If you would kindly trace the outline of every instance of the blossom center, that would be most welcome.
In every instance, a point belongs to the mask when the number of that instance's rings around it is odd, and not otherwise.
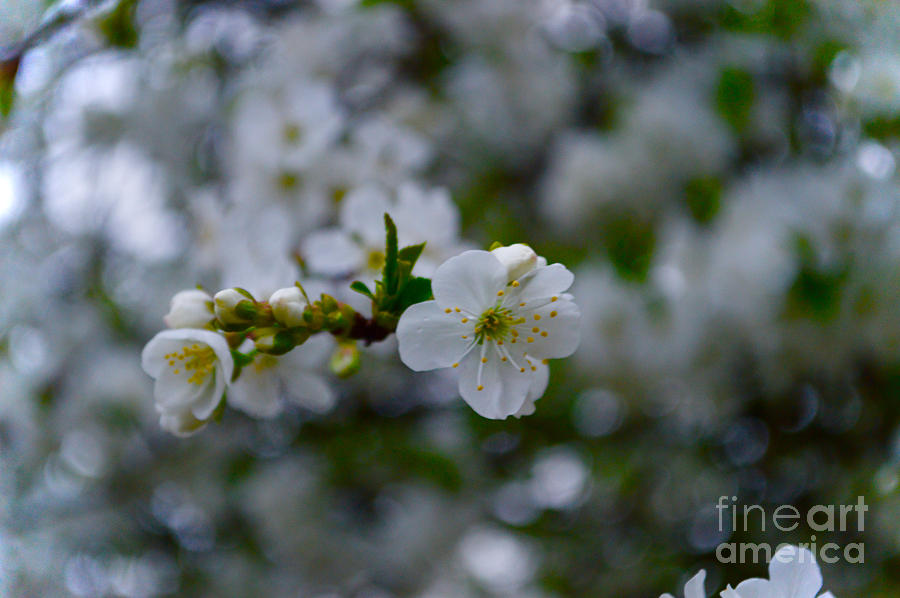
[[[515,316],[510,309],[497,306],[488,309],[479,316],[474,328],[474,333],[479,345],[486,340],[501,341],[505,340],[510,333],[513,327],[524,320]]]
[[[188,346],[184,346],[181,353],[175,352],[166,355],[165,357],[168,361],[168,365],[173,369],[173,373],[177,375],[183,372],[189,375],[187,382],[198,385],[202,385],[215,368],[216,360],[215,352],[208,346],[202,346],[198,344]]]

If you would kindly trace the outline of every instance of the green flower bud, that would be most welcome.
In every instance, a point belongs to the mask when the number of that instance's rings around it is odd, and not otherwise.
[[[248,293],[235,289],[225,289],[216,293],[214,298],[215,308],[215,314],[218,319],[223,325],[228,326],[251,323],[259,312],[258,308],[252,298]]]

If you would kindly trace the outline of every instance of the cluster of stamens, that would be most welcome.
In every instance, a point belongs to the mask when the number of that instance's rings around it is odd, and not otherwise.
[[[214,351],[209,346],[192,345],[183,347],[181,353],[175,352],[165,355],[169,366],[173,368],[173,373],[177,375],[182,372],[182,367],[185,373],[192,372],[187,382],[198,385],[203,384],[207,377],[214,370],[216,358]]]
[[[488,362],[485,341],[496,343],[501,362],[513,364],[522,374],[528,370],[514,361],[504,343],[516,344],[520,340],[520,333],[517,327],[529,321],[524,317],[516,316],[511,309],[502,306],[503,298],[506,294],[504,290],[497,291],[498,301],[496,305],[486,310],[478,317],[473,330],[474,338],[465,354],[477,346],[481,345],[481,355],[477,378],[477,390],[481,391],[485,387],[481,384],[482,368]],[[536,324],[543,318],[541,314],[533,313],[534,324],[530,329],[531,334],[546,338],[550,333]],[[527,354],[522,355],[532,372],[538,369]],[[444,309],[445,314],[462,314],[459,307]],[[535,343],[535,337],[527,334],[524,339],[525,343]],[[471,318],[463,315],[460,320],[462,324],[468,323]],[[559,314],[556,310],[551,310],[548,315],[552,319]],[[514,287],[520,286],[519,281],[513,281],[509,284]],[[560,298],[554,295],[549,302],[554,303]],[[526,307],[526,302],[520,302],[518,307]],[[469,340],[469,335],[462,335],[462,340]],[[454,362],[451,367],[457,368],[460,362]],[[540,363],[547,364],[548,359],[542,359]]]

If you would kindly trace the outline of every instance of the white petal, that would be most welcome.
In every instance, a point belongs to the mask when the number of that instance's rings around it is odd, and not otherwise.
[[[342,228],[352,234],[359,235],[365,245],[372,248],[383,248],[385,243],[385,237],[384,214],[393,212],[393,207],[384,192],[373,186],[366,186],[354,190],[347,194],[342,203],[340,218]]]
[[[553,359],[567,357],[574,353],[580,342],[580,312],[578,307],[571,301],[562,298],[555,302],[549,303],[536,310],[528,310],[527,307],[520,313],[526,318],[526,322],[516,327],[520,334],[518,338],[519,344],[524,343],[525,350],[530,354],[540,359],[549,358]]]
[[[192,404],[191,409],[192,414],[197,418],[203,420],[210,418],[222,399],[226,386],[226,380],[224,372],[220,369],[217,369],[207,382],[203,394]]]
[[[400,318],[396,332],[401,360],[414,371],[424,371],[450,366],[459,360],[473,339],[473,329],[474,325],[471,321],[466,324],[461,323],[462,316],[454,311],[448,314],[438,306],[436,301],[428,301],[410,306]],[[462,339],[465,334],[469,339]]]
[[[685,584],[684,591],[684,598],[706,598],[706,595],[704,585],[706,574],[705,570],[701,570]]]
[[[526,372],[521,372],[508,362],[502,362],[501,357],[494,349],[493,344],[489,344],[483,355],[489,360],[482,364],[482,353],[476,348],[464,359],[460,366],[459,390],[462,397],[478,414],[491,419],[503,419],[518,412],[525,401],[531,382],[531,370],[526,367]]]
[[[535,401],[541,398],[546,390],[549,382],[549,376],[550,370],[549,365],[541,363],[534,363],[537,370],[533,373],[531,386],[528,393],[528,400]]]
[[[675,598],[672,594],[666,593],[662,595],[661,594],[660,598]]]
[[[195,402],[202,399],[203,393],[211,391],[209,379],[203,384],[194,384],[187,381],[189,375],[184,372],[177,374],[170,368],[166,368],[159,376],[154,387],[154,397],[159,408],[165,412],[182,411],[189,408]]]
[[[818,566],[813,555],[809,550],[795,546],[785,546],[776,553],[769,565],[769,574],[771,582],[780,588],[785,598],[815,598],[822,585],[823,580]]]
[[[192,415],[190,411],[189,410],[169,413],[165,412],[160,414],[160,427],[165,430],[179,437],[187,437],[194,434],[206,426],[206,421],[199,420]]]
[[[530,302],[560,295],[570,287],[574,280],[574,275],[561,264],[552,264],[542,268],[537,268],[524,276],[519,280],[520,286],[511,289],[507,303]]]
[[[365,258],[364,251],[344,232],[338,229],[328,229],[313,233],[304,240],[301,249],[308,266],[312,271],[329,276],[340,276],[352,273],[363,267]]]
[[[283,409],[281,398],[280,380],[273,368],[267,368],[257,369],[256,362],[243,369],[240,376],[231,386],[228,393],[228,404],[234,408],[238,409],[255,418],[272,418],[281,413]]]
[[[325,413],[331,410],[336,402],[336,395],[330,385],[320,376],[314,373],[302,370],[291,370],[290,375],[283,378],[286,388],[286,396],[295,403],[316,413]]]
[[[168,369],[167,359],[164,356],[174,352],[178,352],[186,345],[183,341],[170,338],[165,333],[170,331],[163,331],[154,336],[145,346],[142,351],[141,357],[142,367],[147,374],[155,379],[159,377],[164,370]]]
[[[738,594],[740,598],[786,598],[772,582],[764,579],[754,578],[742,582],[733,590]]]
[[[449,259],[436,269],[432,283],[432,287],[436,302],[443,308],[459,308],[473,315],[477,315],[498,301],[497,293],[506,286],[506,271],[502,264],[489,251],[471,250]]]
[[[397,193],[398,197],[394,216],[402,244],[408,244],[426,242],[433,246],[445,247],[454,243],[458,235],[459,223],[458,210],[446,189],[438,188],[427,191],[412,183],[404,183],[399,188]]]
[[[742,598],[729,584],[724,591],[720,592],[720,598]]]
[[[830,592],[826,592],[822,594],[817,598],[835,598],[833,594]]]

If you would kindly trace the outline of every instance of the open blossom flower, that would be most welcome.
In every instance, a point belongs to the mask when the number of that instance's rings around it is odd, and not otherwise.
[[[822,575],[813,555],[809,550],[795,546],[784,546],[777,551],[769,564],[769,579],[754,578],[746,580],[733,589],[729,586],[722,594],[723,598],[817,598],[835,598],[829,591],[819,595],[823,582]]]
[[[684,598],[706,598],[706,594],[704,585],[706,574],[705,570],[701,570],[696,575],[686,582],[684,589]],[[671,594],[666,593],[659,598],[675,598]]]
[[[359,188],[348,194],[343,201],[340,217],[340,228],[328,229],[309,235],[303,245],[303,254],[311,270],[329,276],[358,275],[366,282],[374,281],[383,266],[385,235],[383,213],[389,213],[397,225],[398,239],[401,246],[427,242],[425,249],[416,265],[415,274],[428,277],[437,265],[449,256],[457,254],[463,248],[458,240],[459,218],[458,211],[446,190],[440,188],[428,191],[412,183],[400,185],[395,202],[380,187],[368,186]]]
[[[331,409],[335,402],[335,393],[325,380],[315,371],[323,369],[334,342],[325,336],[313,336],[302,345],[279,357],[259,353],[252,363],[243,368],[239,377],[229,388],[228,399],[229,405],[257,418],[269,418],[278,416],[283,410],[287,400],[315,412],[323,413]]]
[[[211,331],[196,329],[163,330],[147,343],[142,353],[142,366],[145,372],[155,379],[154,395],[162,427],[177,435],[186,436],[201,428],[212,415],[218,405],[233,372],[234,364],[228,345],[222,336]]]
[[[169,312],[164,317],[165,324],[170,328],[201,328],[205,326],[214,318],[213,307],[213,298],[204,291],[197,289],[191,289],[179,292],[171,299]]]
[[[546,373],[539,368],[550,359],[570,356],[579,343],[579,310],[566,291],[573,282],[573,275],[561,264],[538,267],[514,280],[509,280],[506,266],[491,252],[473,250],[449,259],[436,270],[432,283],[435,299],[414,305],[405,311],[398,324],[397,335],[401,359],[411,370],[422,371],[448,367],[459,368],[459,393],[473,409],[484,417],[499,419],[532,409],[536,391],[542,394],[546,383]]]

